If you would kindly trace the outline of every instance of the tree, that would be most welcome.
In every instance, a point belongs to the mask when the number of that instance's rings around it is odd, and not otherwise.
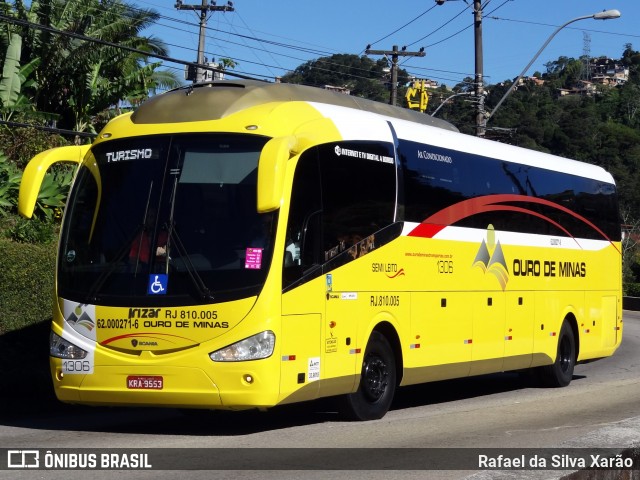
[[[640,85],[629,82],[620,88],[619,103],[621,117],[622,117],[627,125],[632,125],[637,124],[640,113]]]
[[[429,96],[429,105],[427,112],[432,115],[437,109],[437,117],[447,121],[453,124],[463,133],[473,135],[476,130],[476,103],[474,80],[470,77],[465,77],[462,82],[458,83],[449,90],[445,85],[441,85],[436,91],[430,91]]]
[[[2,67],[0,81],[0,117],[5,121],[9,120],[17,113],[23,111],[33,111],[34,107],[29,98],[23,93],[23,89],[34,86],[34,81],[29,78],[39,62],[38,58],[25,65],[21,65],[22,45],[22,38],[11,24],[7,23],[0,30],[0,59]],[[3,8],[3,14],[8,8],[6,3]]]
[[[624,63],[628,66],[633,66],[637,68],[640,64],[640,52],[634,51],[631,43],[627,43],[623,52],[622,59]]]
[[[342,87],[349,89],[354,96],[385,102],[389,102],[389,89],[385,84],[390,79],[388,62],[384,59],[373,60],[368,57],[349,54],[337,54],[330,57],[324,57],[304,63],[281,78],[284,83],[295,83],[323,87],[327,85]],[[398,71],[398,82],[401,86],[409,81],[409,75],[403,68]],[[398,95],[399,99],[403,94],[399,89]]]
[[[638,244],[640,237],[640,221],[637,217],[633,217],[626,205],[622,205],[620,209],[623,233],[622,245],[623,267],[623,277],[626,283],[633,283],[637,281],[636,277],[633,271],[635,265],[637,265],[635,259],[638,249]]]
[[[23,57],[28,61],[40,58],[40,64],[34,73],[37,86],[29,91],[38,110],[57,113],[60,117],[60,126],[80,131],[92,129],[92,118],[100,112],[118,105],[121,101],[134,102],[156,88],[178,86],[180,82],[177,75],[165,72],[161,75],[156,74],[160,63],[147,63],[147,56],[110,45],[115,44],[155,54],[166,55],[167,51],[162,42],[155,38],[140,36],[140,32],[155,22],[160,16],[153,11],[134,8],[120,0],[77,0],[73,1],[53,0],[32,1],[27,9],[22,0],[15,1],[16,16],[21,19],[63,32],[85,36],[98,40],[91,42],[43,29],[21,27],[23,40]]]
[[[558,76],[567,66],[571,62],[576,60],[572,58],[564,56],[560,56],[557,60],[548,62],[544,64],[546,70],[546,75],[551,76]]]

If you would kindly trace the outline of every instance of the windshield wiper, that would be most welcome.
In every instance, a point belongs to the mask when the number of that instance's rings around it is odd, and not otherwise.
[[[196,268],[193,264],[189,255],[176,230],[174,229],[172,224],[170,224],[168,230],[168,239],[174,240],[181,260],[189,276],[201,299],[210,302],[214,300],[214,296],[202,279]],[[169,248],[167,248],[167,256],[169,252]]]
[[[144,230],[144,225],[135,230],[110,262],[107,269],[103,270],[91,287],[88,292],[88,296],[91,301],[96,302],[98,301],[98,296],[96,295],[105,282],[119,266],[123,266],[122,261],[130,252],[132,243],[136,238],[139,235],[143,234]]]
[[[191,281],[200,296],[201,300],[212,302],[215,298],[204,282],[192,262],[188,253],[175,228],[175,223],[174,216],[178,182],[179,170],[170,172],[175,175],[170,204],[170,213],[167,227],[166,264],[166,273],[168,273],[172,240],[175,240],[176,247]]]
[[[146,220],[149,212],[151,195],[153,187],[153,181],[151,181],[144,213],[142,219],[141,223],[126,240],[121,248],[109,263],[108,268],[103,270],[89,290],[88,296],[92,301],[97,302],[98,298],[96,294],[106,281],[121,264],[121,261],[131,252],[131,248],[135,241],[138,240],[138,245],[134,272],[134,276],[137,276],[142,243],[146,228]]]
[[[140,256],[144,237],[148,219],[150,204],[151,196],[153,185],[153,181],[152,179],[150,186],[143,216],[141,232],[139,237],[136,258],[135,266],[134,271],[134,277],[137,276],[140,259]]]

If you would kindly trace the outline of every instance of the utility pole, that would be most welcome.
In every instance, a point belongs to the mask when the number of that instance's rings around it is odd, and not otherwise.
[[[397,87],[398,65],[398,58],[401,56],[407,56],[424,57],[425,55],[424,48],[421,48],[419,52],[410,52],[406,51],[406,46],[399,50],[398,51],[398,46],[394,45],[391,51],[377,50],[371,50],[369,44],[365,50],[365,54],[377,55],[381,55],[385,56],[390,55],[392,59],[391,76],[391,87],[390,104],[395,106],[397,103]]]
[[[483,50],[482,27],[482,9],[481,0],[474,0],[474,34],[475,56],[475,94],[477,102],[476,127],[476,136],[480,137],[484,137],[486,133],[485,98],[483,84]]]
[[[485,98],[483,83],[483,51],[482,28],[482,0],[473,0],[474,26],[475,67],[474,90],[477,104],[476,121],[476,136],[484,137],[486,132]],[[435,0],[437,5],[442,5],[448,0]],[[467,3],[467,0],[463,0]]]
[[[215,1],[212,0],[210,5],[208,5],[207,0],[202,0],[201,5],[185,5],[181,0],[177,0],[175,6],[176,9],[181,10],[187,10],[200,11],[199,40],[197,59],[198,65],[203,65],[205,62],[204,56],[205,46],[205,40],[207,17],[207,13],[211,11],[221,11],[225,12],[230,11],[234,11],[233,4],[230,0],[227,5],[221,6],[217,6]],[[203,69],[199,66],[193,76],[191,71],[186,79],[191,80],[195,83],[201,82],[203,78]]]

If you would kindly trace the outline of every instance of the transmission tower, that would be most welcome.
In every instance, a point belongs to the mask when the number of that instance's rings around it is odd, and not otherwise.
[[[590,33],[583,31],[583,51],[582,58],[583,62],[581,76],[582,80],[590,81],[591,77],[590,61],[591,59],[591,37]]]

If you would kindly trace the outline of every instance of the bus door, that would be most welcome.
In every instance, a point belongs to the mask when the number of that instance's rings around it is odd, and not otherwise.
[[[306,383],[303,390],[315,393],[319,396],[330,396],[351,391],[355,383],[357,350],[356,345],[358,299],[357,293],[333,291],[333,279],[336,274],[331,268],[332,261],[326,262],[322,247],[322,210],[313,210],[311,200],[305,202],[297,202],[291,206],[287,235],[294,240],[287,240],[283,272],[283,282],[285,289],[283,296],[283,347],[286,355],[291,351],[304,352],[305,365],[298,365],[299,383]],[[297,221],[297,212],[299,208],[307,212]],[[283,365],[283,382],[286,375],[285,371],[292,365]]]
[[[316,153],[312,150],[302,154],[297,164],[293,182],[287,218],[282,276],[282,334],[281,351],[282,355],[281,394],[285,398],[289,395],[292,401],[317,398],[322,374],[322,333],[323,329],[326,291],[322,274],[321,239],[321,222],[322,212],[318,162]]]
[[[323,272],[326,291],[326,307],[323,325],[323,373],[328,380],[321,383],[321,395],[339,394],[354,390],[357,386],[362,366],[359,362],[366,349],[368,338],[359,338],[357,333],[365,330],[375,313],[371,305],[371,289],[379,286],[372,277],[369,254],[384,244],[379,233],[394,225],[397,198],[396,181],[396,163],[394,157],[393,145],[389,143],[366,141],[344,142],[318,146],[322,201],[322,252]]]
[[[319,364],[313,366],[315,376],[320,378],[320,395],[324,396],[348,392],[354,388],[360,368],[357,364],[358,353],[366,347],[366,339],[356,339],[359,324],[366,321],[362,316],[369,314],[368,301],[362,293],[365,277],[360,268],[367,263],[361,258],[376,248],[375,233],[393,223],[396,201],[396,168],[391,145],[379,142],[337,142],[313,147],[302,153],[296,166],[289,205],[283,286],[285,290],[309,291],[308,295],[300,296],[300,307],[307,311],[317,308],[317,301],[321,300],[323,317],[319,347],[321,352]]]

